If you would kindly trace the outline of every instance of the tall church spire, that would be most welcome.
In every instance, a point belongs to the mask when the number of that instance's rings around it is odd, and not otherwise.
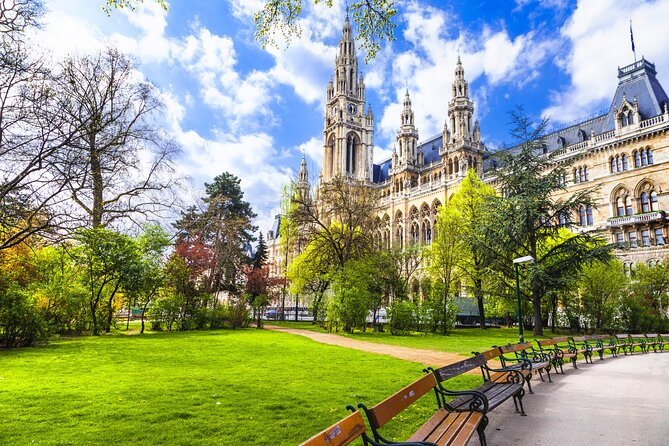
[[[308,200],[310,192],[310,188],[309,184],[307,166],[305,156],[303,155],[298,173],[298,179],[297,184],[296,191],[303,200]]]
[[[415,165],[416,161],[418,137],[418,132],[414,124],[414,113],[412,109],[410,96],[407,88],[403,103],[403,109],[401,113],[401,125],[397,133],[397,141],[399,148],[398,167],[404,165]]]
[[[348,16],[344,23],[335,61],[333,84],[329,85],[326,92],[326,113],[324,127],[324,160],[321,181],[326,181],[333,177],[341,176],[355,180],[372,181],[373,139],[373,115],[369,107],[365,114],[365,88],[363,76],[359,73],[353,33]]]
[[[474,112],[474,106],[468,95],[468,83],[464,76],[464,70],[459,55],[455,70],[455,78],[452,85],[452,99],[449,103],[448,114],[450,122],[451,138],[458,140],[473,140],[474,126],[473,118]]]

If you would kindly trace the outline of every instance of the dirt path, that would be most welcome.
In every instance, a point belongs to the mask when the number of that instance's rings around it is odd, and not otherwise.
[[[455,353],[411,348],[407,347],[376,343],[352,339],[334,334],[314,332],[308,330],[288,328],[284,327],[269,325],[263,326],[269,330],[299,335],[307,337],[317,342],[344,347],[351,348],[363,351],[387,355],[409,361],[416,362],[426,365],[439,367],[462,360],[464,357]]]

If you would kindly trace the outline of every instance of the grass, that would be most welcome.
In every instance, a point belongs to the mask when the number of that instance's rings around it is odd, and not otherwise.
[[[4,414],[0,428],[0,444],[84,445],[97,444],[233,445],[248,444],[295,445],[308,438],[346,415],[345,405],[360,402],[374,404],[422,375],[421,365],[392,358],[316,343],[301,336],[250,329],[246,330],[167,333],[127,336],[122,334],[54,341],[49,346],[0,352],[0,413]],[[390,435],[403,440],[434,407],[433,396],[428,395],[391,426]],[[473,387],[481,380],[476,375],[458,378],[455,388]]]
[[[336,334],[355,339],[379,343],[422,349],[452,352],[471,357],[471,352],[488,350],[494,345],[502,345],[518,342],[518,328],[492,328],[483,330],[479,328],[461,328],[452,330],[450,334],[446,336],[430,333],[414,333],[403,336],[392,336],[388,330],[381,332],[374,332],[370,330],[365,332],[357,331],[351,334],[341,331]],[[313,325],[309,322],[286,322],[267,322],[273,324],[321,332],[328,332],[325,328]],[[525,331],[525,341],[534,341],[535,337],[531,331]],[[545,338],[554,334],[549,330],[544,330],[544,336],[539,338]]]

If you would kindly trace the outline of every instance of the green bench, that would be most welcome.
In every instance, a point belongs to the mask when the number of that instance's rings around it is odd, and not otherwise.
[[[513,344],[497,347],[500,352],[499,358],[504,368],[513,367],[523,369],[529,369],[529,373],[526,377],[529,392],[532,393],[530,380],[534,374],[538,374],[542,382],[544,381],[543,372],[546,372],[549,382],[552,382],[550,371],[552,367],[550,357],[545,353],[535,350],[530,342]]]
[[[522,400],[525,393],[523,387],[525,379],[522,373],[517,370],[506,369],[503,371],[509,374],[501,381],[487,380],[481,385],[463,394],[446,388],[445,382],[454,377],[479,368],[486,374],[499,370],[488,366],[486,357],[482,354],[478,354],[473,357],[459,362],[436,369],[429,368],[424,371],[432,373],[435,377],[441,394],[445,396],[454,396],[452,400],[444,402],[444,406],[449,410],[457,412],[470,410],[476,399],[471,392],[485,396],[490,411],[509,399],[513,399],[516,411],[525,416]]]
[[[536,340],[537,343],[541,352],[547,354],[550,359],[555,370],[559,368],[561,373],[564,374],[563,365],[564,361],[567,360],[571,361],[574,368],[578,368],[576,362],[578,354],[574,348],[574,347],[569,344],[569,339],[566,337],[559,337],[540,340]]]

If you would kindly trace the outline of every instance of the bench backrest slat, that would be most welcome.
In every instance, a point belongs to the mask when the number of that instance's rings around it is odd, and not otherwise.
[[[531,349],[532,345],[530,342],[526,342],[528,343],[510,344],[499,347],[502,353],[511,353],[521,351],[528,349]]]
[[[564,336],[560,337],[556,337],[552,339],[557,343],[564,342],[568,342],[569,338],[567,336]]]
[[[555,345],[558,342],[554,339],[545,339],[541,340],[536,340],[536,341],[540,347],[546,347]]]
[[[369,410],[369,416],[370,422],[374,428],[380,428],[402,411],[426,394],[436,386],[436,381],[433,374],[429,373],[413,383],[387,398],[370,409]]]
[[[489,361],[496,358],[500,356],[500,351],[498,348],[494,348],[480,353],[482,355],[486,358],[487,361]]]
[[[619,340],[625,340],[629,338],[629,334],[616,334],[615,337]]]
[[[579,337],[574,337],[571,339],[575,342],[583,342],[589,340],[593,340],[587,338],[593,338],[589,336],[581,336]]]
[[[471,358],[466,359],[440,368],[434,371],[438,380],[441,382],[486,364],[486,358],[481,353]]]
[[[361,436],[365,431],[365,425],[360,412],[357,411],[304,442],[299,446],[343,446],[348,445]]]
[[[645,335],[643,334],[631,334],[630,337],[634,339],[645,339]]]

